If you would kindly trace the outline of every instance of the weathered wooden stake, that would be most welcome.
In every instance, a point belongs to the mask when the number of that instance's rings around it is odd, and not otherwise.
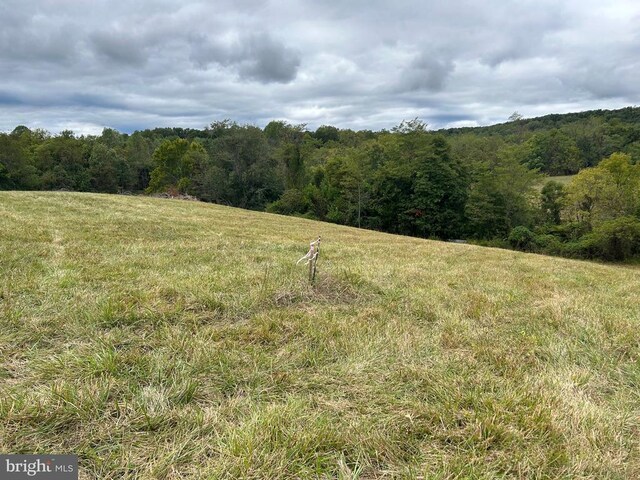
[[[314,252],[312,258],[310,262],[309,279],[312,284],[315,282],[316,273],[317,269],[317,261],[319,257],[320,249],[320,243],[321,237],[319,236],[315,243],[315,247]]]
[[[317,260],[319,256],[320,249],[320,245],[321,237],[319,236],[317,240],[310,243],[310,248],[307,254],[298,260],[297,264],[306,259],[306,264],[309,268],[309,280],[312,285],[315,281],[317,266]]]

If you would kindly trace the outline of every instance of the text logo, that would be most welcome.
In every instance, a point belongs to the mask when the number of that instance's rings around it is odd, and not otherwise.
[[[75,455],[0,455],[0,480],[36,479],[49,480],[78,480],[78,457]]]

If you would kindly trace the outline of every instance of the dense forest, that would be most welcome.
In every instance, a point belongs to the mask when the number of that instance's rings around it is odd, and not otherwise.
[[[405,121],[389,131],[355,131],[323,125],[312,132],[304,126],[273,120],[264,129],[227,120],[216,122],[203,129],[161,128],[125,134],[106,128],[100,136],[78,136],[68,130],[56,135],[19,125],[11,133],[0,133],[0,189],[39,190],[66,190],[117,193],[163,193],[194,196],[203,201],[310,218],[402,234],[439,239],[465,239],[472,242],[564,256],[621,260],[640,256],[640,108],[630,107],[619,110],[586,112],[526,119],[514,113],[508,122],[494,126],[431,131],[420,119]],[[568,184],[551,181],[546,176],[575,175]]]

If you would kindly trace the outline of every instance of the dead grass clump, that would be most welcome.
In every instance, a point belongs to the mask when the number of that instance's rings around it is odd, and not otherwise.
[[[297,305],[322,304],[338,305],[353,304],[360,301],[364,301],[371,296],[360,291],[352,285],[330,274],[319,274],[314,285],[308,284],[306,281],[302,280],[291,288],[278,290],[273,297],[273,304],[278,307],[287,307]]]

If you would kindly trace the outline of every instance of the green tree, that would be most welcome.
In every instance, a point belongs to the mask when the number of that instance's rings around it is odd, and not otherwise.
[[[129,169],[128,181],[125,183],[124,188],[133,191],[143,191],[148,187],[150,180],[150,175],[153,168],[153,160],[152,156],[154,151],[153,141],[148,138],[140,132],[136,132],[128,138],[124,149],[124,153]]]
[[[637,215],[640,210],[640,164],[633,164],[630,156],[622,153],[614,153],[595,167],[584,169],[575,176],[567,187],[567,213],[577,221],[584,221],[593,226],[608,220],[623,216]]]
[[[267,204],[276,200],[284,189],[283,180],[279,175],[277,164],[270,146],[262,130],[253,126],[240,126],[233,124],[220,131],[215,139],[208,143],[207,147],[213,159],[215,165],[227,172],[227,181],[226,196],[221,202],[244,208],[263,210]]]
[[[0,189],[8,189],[12,186],[11,183],[10,178],[6,167],[1,161],[0,163]]]
[[[321,186],[326,202],[326,218],[333,222],[357,226],[361,226],[368,223],[363,219],[368,213],[370,195],[370,181],[371,170],[367,148],[339,148],[332,152],[322,170],[322,179]],[[313,204],[318,206],[318,199],[316,194]]]
[[[38,146],[35,152],[35,165],[42,174],[41,180],[43,189],[65,189],[79,191],[85,191],[90,190],[90,180],[84,153],[85,142],[81,139],[75,137],[72,131],[64,131],[55,137],[48,138]]]
[[[467,198],[468,175],[465,166],[450,155],[450,148],[443,136],[436,136],[431,138],[430,152],[422,149],[416,152],[420,158],[416,166],[415,177],[411,199],[412,207],[407,213],[414,216],[414,222],[417,233],[422,236],[428,237],[451,238],[460,236],[463,230],[464,222],[464,209]]]
[[[153,157],[155,168],[151,173],[151,177],[149,185],[147,189],[149,193],[175,190],[182,193],[185,192],[190,182],[190,177],[193,167],[192,155],[189,155],[190,150],[203,150],[203,146],[196,142],[191,143],[186,140],[178,138],[174,140],[166,140],[155,150]]]
[[[89,171],[91,189],[96,192],[115,193],[119,191],[119,181],[118,168],[122,166],[116,152],[102,143],[95,143],[93,147],[89,161]]]
[[[280,198],[267,206],[267,211],[271,213],[275,213],[287,215],[298,214],[303,214],[307,212],[311,206],[310,202],[304,193],[297,189],[289,189],[284,191]]]
[[[125,136],[113,129],[109,128],[104,128],[100,137],[97,138],[97,141],[107,146],[108,148],[116,150],[120,149],[124,147],[125,140]]]
[[[6,134],[0,133],[0,178],[0,189],[34,189],[40,187],[40,173],[34,163],[34,151],[43,140],[43,137],[36,132],[33,132],[26,127],[20,126],[15,128],[11,134]]]
[[[327,125],[322,125],[316,129],[313,135],[316,139],[320,140],[323,144],[331,141],[338,142],[340,138],[340,132],[336,127]]]
[[[640,254],[640,221],[637,217],[622,216],[611,220],[608,220],[596,226],[593,232],[585,236],[581,242],[584,252],[589,256],[611,260],[621,261]]]
[[[469,236],[477,238],[489,239],[498,237],[506,238],[511,229],[517,226],[531,226],[533,219],[532,199],[535,193],[534,187],[538,180],[538,175],[528,169],[517,160],[513,147],[505,147],[496,154],[473,165],[472,178],[465,210],[467,222],[466,227]]]
[[[563,175],[574,174],[580,169],[583,164],[580,158],[580,152],[576,145],[574,140],[560,130],[552,130],[538,133],[537,133],[524,144],[521,150],[521,161],[530,169],[538,170],[551,175]]]
[[[527,227],[523,226],[515,226],[511,231],[508,237],[508,241],[511,246],[519,250],[530,251],[535,249],[535,237],[534,233],[530,231]]]
[[[404,122],[395,129],[396,133],[379,138],[384,151],[384,161],[373,177],[373,193],[375,214],[379,223],[376,227],[389,231],[427,237],[449,238],[459,236],[462,232],[468,179],[466,167],[458,159],[451,157],[449,145],[442,136],[429,134],[424,124],[418,121]]]
[[[557,224],[561,223],[561,212],[564,205],[564,201],[566,194],[564,187],[561,183],[553,181],[548,181],[542,188],[540,196],[540,206],[544,223]]]

